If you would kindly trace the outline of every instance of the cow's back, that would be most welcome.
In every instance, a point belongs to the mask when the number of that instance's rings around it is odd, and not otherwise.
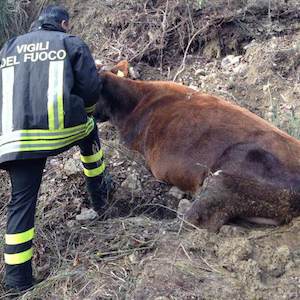
[[[238,164],[245,155],[245,151],[265,151],[278,160],[283,169],[297,173],[300,166],[300,143],[296,140],[245,109],[231,104],[221,99],[204,94],[174,92],[166,90],[160,94],[147,96],[139,103],[127,120],[123,136],[130,146],[144,154],[147,162],[153,173],[156,177],[176,185],[185,190],[195,191],[209,172],[214,172],[216,168],[222,167],[220,163],[229,149],[233,149],[230,158],[234,169],[235,158]],[[233,151],[236,147],[242,149],[241,145],[245,145],[242,151]],[[245,172],[250,171],[255,172],[255,170],[244,170]]]

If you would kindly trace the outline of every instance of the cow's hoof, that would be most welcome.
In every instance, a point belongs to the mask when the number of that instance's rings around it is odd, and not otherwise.
[[[210,232],[217,233],[222,226],[228,221],[228,217],[224,214],[220,212],[217,212],[209,214],[205,214],[205,210],[204,210],[200,213],[198,213],[194,206],[188,210],[184,216],[184,227],[188,229],[199,227],[198,228],[206,229]]]

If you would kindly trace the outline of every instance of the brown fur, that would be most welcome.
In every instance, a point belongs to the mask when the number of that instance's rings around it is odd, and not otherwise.
[[[128,147],[143,154],[150,169],[155,177],[174,185],[185,191],[196,193],[207,177],[206,189],[197,195],[196,200],[186,216],[189,221],[215,230],[230,219],[236,217],[254,217],[273,218],[281,223],[300,213],[300,142],[247,110],[216,97],[198,92],[192,89],[171,82],[153,81],[134,81],[127,78],[121,78],[110,72],[104,72],[100,75],[103,80],[104,86],[97,110],[98,117],[103,120],[107,117],[115,124]],[[223,170],[218,176],[208,176],[218,170]]]

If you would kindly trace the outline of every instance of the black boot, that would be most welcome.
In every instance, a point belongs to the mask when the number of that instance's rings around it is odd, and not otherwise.
[[[110,205],[110,201],[113,193],[115,189],[115,185],[111,177],[106,170],[101,176],[91,178],[87,178],[87,188],[90,199],[90,202],[94,210],[98,213],[101,218],[105,218],[112,217],[116,215],[115,208]]]
[[[34,286],[32,285],[22,286],[18,287],[14,287],[7,285],[5,285],[4,288],[6,293],[5,294],[6,299],[14,299],[19,297],[26,293],[29,290]]]
[[[33,289],[33,287],[43,281],[43,279],[36,279],[34,277],[32,283],[27,285],[15,287],[5,284],[4,289],[5,287],[6,294],[5,292],[5,297],[8,299],[15,299],[22,296],[24,294],[28,291],[32,289]]]

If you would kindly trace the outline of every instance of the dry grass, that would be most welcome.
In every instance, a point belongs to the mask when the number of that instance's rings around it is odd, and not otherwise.
[[[206,42],[217,37],[227,23],[237,22],[243,17],[244,11],[237,12],[236,10],[231,11],[226,7],[221,11],[215,12],[212,5],[204,1],[194,1],[169,0],[165,1],[136,1],[129,6],[121,7],[115,10],[112,16],[108,15],[104,20],[103,27],[108,29],[102,33],[105,41],[99,51],[107,58],[114,60],[119,60],[122,58],[135,62],[142,61],[162,69],[167,66],[178,65],[178,62],[174,62],[175,59],[191,53],[199,51]]]
[[[84,16],[84,24],[80,19],[76,19],[79,34],[89,41],[95,53],[107,61],[117,61],[121,59],[126,59],[133,63],[143,62],[158,68],[162,71],[178,68],[179,74],[184,67],[186,57],[191,54],[201,54],[212,41],[219,45],[215,54],[217,58],[228,54],[244,52],[243,47],[253,39],[262,39],[273,34],[277,29],[276,22],[265,24],[269,14],[272,19],[281,20],[280,9],[274,5],[271,10],[267,8],[261,8],[257,2],[250,7],[246,4],[250,1],[219,1],[188,0],[146,1],[136,0],[134,1],[112,1],[112,5],[103,3],[97,3],[94,10],[82,6],[87,13],[88,17]],[[86,31],[86,26],[90,26],[92,34]],[[103,19],[102,11],[106,11]],[[297,12],[292,18],[297,18]]]
[[[0,30],[1,34],[0,39],[0,48],[3,44],[3,43],[11,37],[20,34],[25,33],[28,29],[31,23],[36,16],[40,11],[48,2],[48,0],[37,0],[33,1],[29,0],[2,0],[0,3]]]
[[[25,1],[10,1],[6,0],[0,2],[0,28],[2,33],[0,39],[0,45],[2,45],[12,34],[24,32],[24,28],[25,28],[27,24],[28,16],[25,10],[28,3],[25,3]]]

